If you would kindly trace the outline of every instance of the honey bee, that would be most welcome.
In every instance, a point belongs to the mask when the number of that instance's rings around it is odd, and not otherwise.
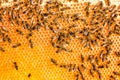
[[[18,66],[16,62],[13,63],[16,70],[18,70]]]
[[[76,77],[76,79],[74,80],[79,80],[79,74],[75,75]]]
[[[88,2],[86,7],[85,8],[87,18],[89,15],[89,8],[91,3],[89,2]]]
[[[81,60],[83,64],[84,62],[84,57],[81,53]]]
[[[104,0],[105,4],[108,6],[110,6],[111,3],[110,0]]]
[[[33,35],[33,32],[29,31],[31,32],[25,37],[28,39]]]
[[[98,70],[97,71],[98,75],[100,80],[102,80],[101,72]]]
[[[0,47],[0,51],[5,52],[4,48],[2,47]]]
[[[1,30],[5,32],[10,32],[6,29],[8,28],[6,28],[2,26],[1,25]]]
[[[23,35],[23,32],[20,30],[16,29],[16,31],[18,34]]]
[[[55,59],[51,58],[51,62],[56,65],[58,65],[57,61]]]
[[[93,10],[98,10],[102,9],[103,5],[102,1],[100,1],[94,6]]]
[[[6,36],[7,40],[10,44],[11,43],[11,39],[7,34]]]
[[[21,44],[21,43],[17,43],[15,44],[11,47],[16,48],[22,45]]]
[[[116,78],[112,75],[111,74],[110,79],[112,79],[116,80]]]
[[[115,75],[119,75],[120,77],[120,73],[115,71],[113,71],[114,76]]]
[[[30,48],[33,48],[33,43],[31,39],[29,40]]]
[[[29,79],[31,77],[31,73],[29,73],[28,76]]]
[[[88,70],[90,71],[90,75],[93,77],[94,77],[93,73],[93,69]]]
[[[78,68],[77,67],[78,71],[81,76],[82,80],[86,80],[85,79],[79,67]]]

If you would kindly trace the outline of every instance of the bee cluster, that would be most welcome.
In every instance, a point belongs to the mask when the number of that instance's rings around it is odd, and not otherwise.
[[[49,30],[54,34],[51,38],[51,42],[50,42],[53,47],[57,49],[56,53],[60,53],[62,51],[70,52],[74,52],[74,50],[68,48],[69,45],[72,40],[72,39],[76,39],[80,41],[84,48],[88,48],[90,50],[94,50],[94,47],[101,47],[105,49],[101,50],[98,56],[93,55],[89,55],[86,61],[85,59],[84,61],[85,56],[81,54],[81,60],[82,64],[79,65],[75,64],[66,64],[68,65],[63,64],[59,64],[55,59],[51,58],[51,62],[57,66],[68,69],[70,71],[77,72],[76,76],[76,80],[79,80],[81,75],[81,79],[85,80],[84,74],[82,73],[84,70],[88,70],[91,76],[95,78],[94,73],[95,71],[98,75],[98,79],[102,80],[102,77],[100,69],[109,67],[110,61],[108,57],[112,49],[111,46],[114,43],[108,38],[113,34],[120,35],[120,26],[119,21],[117,21],[118,16],[120,16],[120,8],[115,5],[110,5],[110,3],[106,2],[107,7],[104,7],[102,1],[100,1],[94,5],[93,6],[90,2],[86,2],[86,4],[83,10],[85,14],[81,14],[81,12],[80,12],[73,14],[65,14],[65,10],[66,11],[71,9],[71,7],[66,5],[59,1],[55,0],[53,0],[47,1],[43,8],[42,4],[42,0],[38,0],[34,1],[30,0],[25,0],[24,2],[20,2],[16,3],[16,1],[12,6],[8,7],[1,7],[0,10],[0,23],[3,25],[7,15],[7,19],[10,24],[10,26],[17,26],[15,32],[21,36],[25,36],[29,43],[30,47],[30,48],[34,48],[34,43],[31,38],[35,31],[39,31],[40,28],[46,28],[44,29]],[[3,42],[7,42],[12,43],[12,39],[8,35],[10,31],[5,27],[1,25],[0,30],[0,38],[1,38]],[[119,72],[114,71],[110,78],[116,79],[114,75],[116,75],[120,76]],[[92,68],[87,68],[84,64],[85,61],[89,62],[91,64]],[[16,48],[22,45],[21,43],[17,43],[12,45],[12,48]],[[19,27],[30,32],[26,35]],[[0,44],[0,51],[5,52],[5,50]],[[115,52],[115,53],[118,57],[120,56],[120,52]],[[17,66],[16,62],[14,63],[16,70],[18,70],[18,66]],[[68,24],[64,26],[64,25],[60,23],[66,23]],[[27,76],[29,77],[32,75],[30,74]],[[107,30],[107,33],[103,32]],[[118,66],[120,66],[120,63],[118,63]],[[78,0],[74,0],[75,2]],[[83,71],[81,69],[82,67]],[[80,24],[75,24],[78,23]]]

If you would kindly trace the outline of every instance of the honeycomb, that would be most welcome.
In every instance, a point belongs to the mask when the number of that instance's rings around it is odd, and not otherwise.
[[[1,7],[0,8],[0,80],[120,80],[120,22],[120,0],[102,0],[104,1],[96,0],[79,0],[81,1],[73,0],[52,0],[48,1],[44,0],[19,0],[21,1],[13,0],[8,1],[6,0],[1,0],[0,3]],[[54,7],[55,4],[58,7]],[[110,1],[109,3],[106,1]]]

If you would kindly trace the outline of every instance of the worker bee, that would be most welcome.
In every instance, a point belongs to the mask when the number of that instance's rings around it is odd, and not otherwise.
[[[77,68],[79,73],[81,76],[82,80],[86,80],[85,79],[80,69],[80,67]]]
[[[18,70],[18,66],[16,62],[13,63],[16,70]]]
[[[31,77],[31,73],[29,73],[28,76],[29,79]]]
[[[4,48],[2,47],[0,47],[0,51],[5,52]]]
[[[90,71],[90,75],[93,77],[94,77],[93,73],[93,69],[88,70]]]
[[[99,70],[97,70],[98,75],[100,80],[102,80],[102,78],[101,74]]]
[[[84,63],[84,57],[81,53],[81,62]]]
[[[76,79],[74,80],[79,80],[79,74],[75,75],[76,77]]]
[[[112,75],[111,74],[110,79],[112,79],[116,80],[116,78]]]
[[[58,65],[57,61],[55,59],[51,58],[51,62],[56,65]]]
[[[21,30],[17,29],[16,28],[16,32],[21,35],[23,35],[23,32]]]
[[[115,55],[119,57],[120,57],[120,52],[115,52]]]
[[[120,73],[115,71],[113,71],[114,76],[115,75],[119,75],[120,77]]]
[[[33,43],[31,39],[29,40],[30,48],[33,48]]]
[[[88,17],[90,13],[89,12],[89,8],[91,3],[89,2],[88,2],[86,7],[85,8],[87,18]]]
[[[15,44],[11,47],[16,48],[22,45],[21,44],[21,43],[17,43]]]
[[[26,37],[28,40],[33,34],[33,32],[30,32]]]
[[[105,4],[108,6],[110,6],[111,3],[110,0],[104,0]]]

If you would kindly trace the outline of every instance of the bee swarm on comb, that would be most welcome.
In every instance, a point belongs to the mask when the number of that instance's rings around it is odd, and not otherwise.
[[[50,61],[52,63],[60,68],[66,69],[70,72],[75,73],[75,80],[87,80],[85,74],[89,75],[93,78],[97,78],[101,80],[103,80],[104,75],[102,74],[102,70],[105,69],[105,70],[110,68],[111,62],[112,64],[111,59],[109,59],[110,56],[113,51],[112,47],[114,44],[110,37],[113,35],[120,36],[120,23],[117,19],[120,14],[120,10],[116,5],[112,5],[110,1],[111,0],[104,0],[104,1],[106,5],[105,7],[102,1],[98,1],[95,5],[90,2],[86,2],[82,9],[82,11],[77,11],[79,12],[70,14],[69,10],[72,10],[72,7],[62,3],[61,1],[56,0],[52,0],[46,1],[46,3],[43,8],[42,6],[43,0],[26,0],[22,2],[17,2],[17,0],[12,1],[14,4],[8,7],[0,7],[0,36],[2,44],[0,44],[0,52],[4,53],[6,51],[3,45],[7,43],[8,42],[10,46],[11,44],[13,49],[17,49],[17,48],[22,46],[23,44],[20,42],[13,44],[14,40],[10,35],[13,31],[7,28],[10,27],[15,28],[14,32],[23,37],[27,37],[25,39],[27,40],[31,49],[32,49],[36,46],[34,41],[32,38],[34,37],[34,33],[39,32],[41,31],[39,30],[45,29],[45,31],[50,31],[52,34],[50,41],[51,46],[55,49],[56,49],[55,53],[64,53],[75,54],[74,49],[70,48],[71,44],[73,40],[78,40],[80,48],[86,49],[88,53],[93,51],[94,52],[96,48],[102,48],[97,52],[99,53],[84,55],[84,51],[79,55],[81,60],[80,59],[79,64],[77,63],[69,63],[67,64],[63,62],[64,63],[58,63],[57,59],[51,58]],[[112,74],[108,75],[110,79],[114,79],[118,78],[115,76],[120,76],[120,71],[112,71]],[[116,55],[118,59],[120,56],[120,52],[115,51],[115,55]],[[18,64],[14,61],[14,66],[17,71],[18,69]],[[76,2],[75,4],[80,4],[78,0],[67,0],[69,1]],[[5,22],[7,19],[9,24],[8,26],[3,26],[6,24]],[[31,77],[31,73],[28,73],[28,78],[32,77],[33,75]],[[120,63],[118,63],[117,66],[118,68],[120,65]],[[86,65],[87,62],[90,66]],[[87,70],[88,72],[90,74],[87,74]],[[68,11],[69,13],[66,12]],[[63,24],[65,23],[66,25]],[[58,55],[60,54],[55,54]]]

